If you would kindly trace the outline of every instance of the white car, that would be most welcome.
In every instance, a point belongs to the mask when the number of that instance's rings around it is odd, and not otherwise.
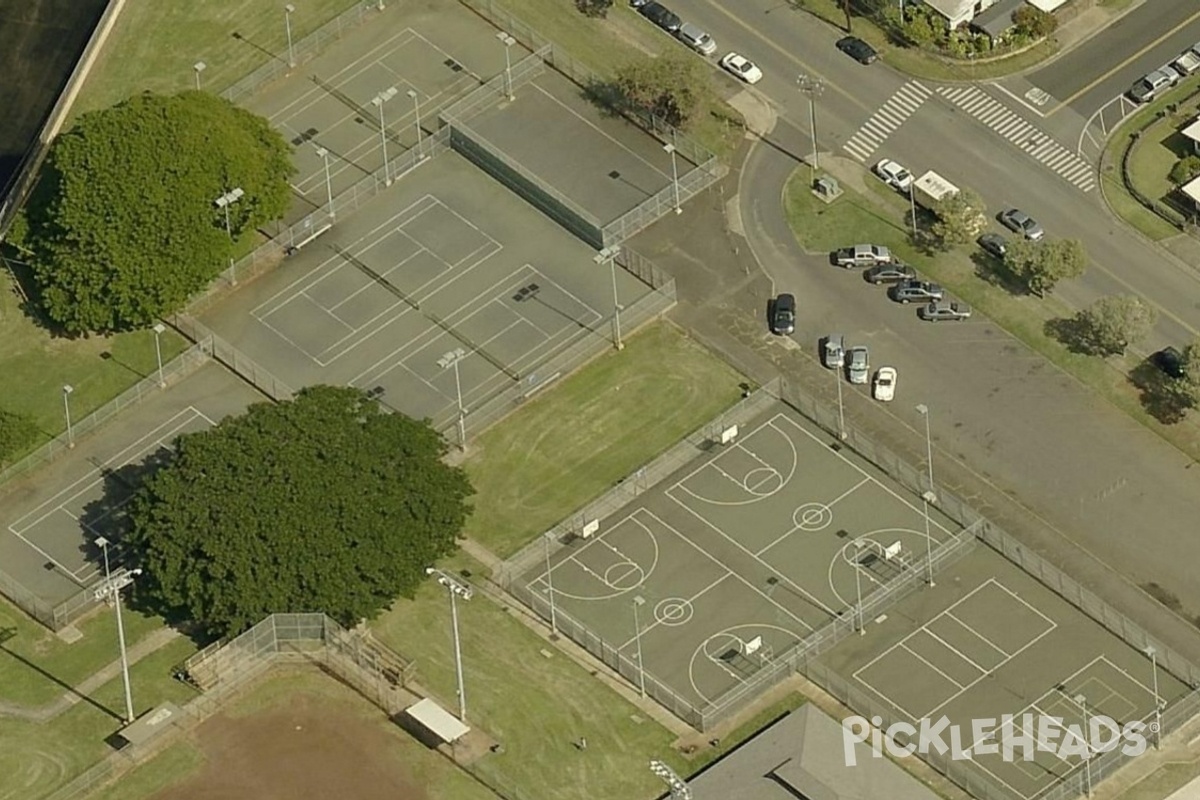
[[[874,377],[872,387],[872,393],[874,398],[879,401],[886,402],[892,401],[894,397],[897,378],[897,370],[889,366],[879,367]]]
[[[907,192],[912,184],[914,179],[912,174],[904,167],[897,162],[889,159],[884,159],[875,164],[874,171],[877,176],[890,186],[901,192]]]
[[[721,59],[720,66],[747,84],[754,84],[760,81],[763,76],[761,70],[752,62],[737,53],[731,52]]]

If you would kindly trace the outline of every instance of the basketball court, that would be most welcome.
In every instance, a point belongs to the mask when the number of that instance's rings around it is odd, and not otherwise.
[[[836,450],[795,413],[778,405],[741,430],[726,429],[712,452],[608,519],[582,522],[579,537],[555,555],[549,573],[543,565],[523,577],[532,593],[547,599],[553,594],[557,613],[569,614],[687,701],[702,709],[741,685],[818,628],[845,614],[853,618],[858,603],[904,572],[916,569],[927,553],[959,528],[935,513],[927,532],[921,500],[905,496],[882,475],[851,455]]]

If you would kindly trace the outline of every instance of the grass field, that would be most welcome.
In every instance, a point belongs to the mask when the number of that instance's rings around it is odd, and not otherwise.
[[[65,430],[62,386],[71,385],[74,390],[70,397],[72,419],[78,421],[143,378],[154,374],[157,366],[153,333],[148,330],[115,335],[72,339],[53,336],[25,312],[10,274],[4,271],[0,276],[0,368],[4,389],[0,397],[0,409],[30,415],[47,440]],[[167,362],[184,349],[187,343],[171,330],[161,336],[162,356]]]
[[[168,93],[196,87],[193,65],[202,61],[207,65],[201,74],[202,88],[219,92],[272,58],[288,59],[284,4],[259,0],[204,0],[200,2],[164,2],[160,0],[127,0],[125,7],[77,99],[72,115],[112,105],[143,90]],[[293,39],[297,41],[353,6],[360,0],[302,0],[290,16]]]
[[[477,494],[465,533],[500,555],[507,556],[647,462],[738,400],[744,378],[669,323],[658,323],[627,340],[624,351],[607,353],[480,436],[466,466]]]
[[[80,702],[45,725],[0,718],[0,739],[6,746],[0,749],[0,800],[35,800],[79,774],[111,752],[103,740],[121,727],[120,719],[88,702]],[[194,694],[190,688],[171,677],[170,668],[194,652],[194,646],[187,639],[179,639],[130,667],[135,713],[141,714],[164,702],[186,702]],[[122,680],[118,677],[102,686],[90,697],[96,704],[119,714],[124,705]]]
[[[849,189],[834,203],[827,205],[813,197],[808,188],[808,172],[802,168],[789,182],[785,199],[789,221],[798,241],[810,252],[828,251],[849,241],[870,241],[890,247],[901,258],[944,286],[1042,356],[1093,389],[1130,416],[1190,456],[1200,460],[1200,414],[1192,413],[1182,422],[1168,426],[1157,421],[1144,408],[1135,389],[1128,380],[1128,372],[1141,363],[1135,354],[1106,360],[1070,352],[1063,344],[1045,335],[1044,326],[1047,320],[1070,316],[1076,311],[1058,300],[1052,292],[1044,299],[1015,294],[980,275],[983,255],[973,244],[930,256],[913,247],[903,221],[909,206],[897,193],[885,193],[869,200]]]

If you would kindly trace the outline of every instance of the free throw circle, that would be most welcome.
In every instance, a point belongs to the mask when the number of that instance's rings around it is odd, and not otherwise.
[[[613,589],[621,591],[628,591],[636,588],[642,584],[646,577],[643,569],[639,564],[629,561],[621,561],[606,567],[604,574],[604,582]]]

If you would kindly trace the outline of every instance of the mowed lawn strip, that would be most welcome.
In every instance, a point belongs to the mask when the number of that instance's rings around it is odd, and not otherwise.
[[[829,206],[813,197],[808,188],[806,169],[793,175],[784,194],[787,216],[797,241],[810,252],[824,252],[854,241],[885,245],[921,273],[938,282],[1029,347],[1085,385],[1094,389],[1125,413],[1191,457],[1200,459],[1200,414],[1192,412],[1181,422],[1169,425],[1158,422],[1147,412],[1126,373],[1140,363],[1134,351],[1121,358],[1105,359],[1074,353],[1044,332],[1047,320],[1072,316],[1075,312],[1051,292],[1044,299],[1016,294],[981,276],[995,270],[995,265],[974,243],[931,257],[912,246],[907,229],[901,224],[909,205],[898,195],[884,198],[891,211],[849,189]]]
[[[686,773],[686,763],[670,746],[675,736],[629,703],[486,596],[478,592],[470,602],[458,602],[459,623],[468,718],[498,740],[504,751],[486,755],[471,768],[502,790],[515,789],[514,796],[574,800],[655,798],[663,786],[646,768],[648,758],[659,758]],[[457,714],[455,670],[449,605],[445,588],[429,580],[412,600],[403,600],[371,625],[381,640],[416,662],[420,684],[433,692],[447,709]],[[461,554],[441,566],[449,572],[479,574],[484,567]],[[586,750],[575,747],[581,736],[587,740]]]
[[[465,466],[476,491],[473,511],[465,533],[504,557],[511,554],[739,400],[744,377],[668,322],[658,322],[626,341],[625,350],[610,352],[560,382],[479,437]]]
[[[284,4],[254,0],[204,0],[200,2],[165,2],[161,0],[128,0],[72,108],[72,116],[113,105],[142,90],[169,93],[196,88],[195,64],[202,61],[206,66],[200,76],[202,89],[218,93],[273,58],[285,64],[288,59]],[[306,0],[294,4],[296,10],[290,16],[293,41],[299,40],[352,7],[361,4],[361,0]]]
[[[35,708],[55,701],[74,686],[105,666],[118,660],[119,652],[115,614],[107,611],[92,615],[77,625],[83,638],[69,645],[57,636],[16,609],[6,600],[0,599],[0,677],[0,700],[29,708]],[[123,607],[123,619],[127,645],[131,647],[163,625],[162,620]]]

